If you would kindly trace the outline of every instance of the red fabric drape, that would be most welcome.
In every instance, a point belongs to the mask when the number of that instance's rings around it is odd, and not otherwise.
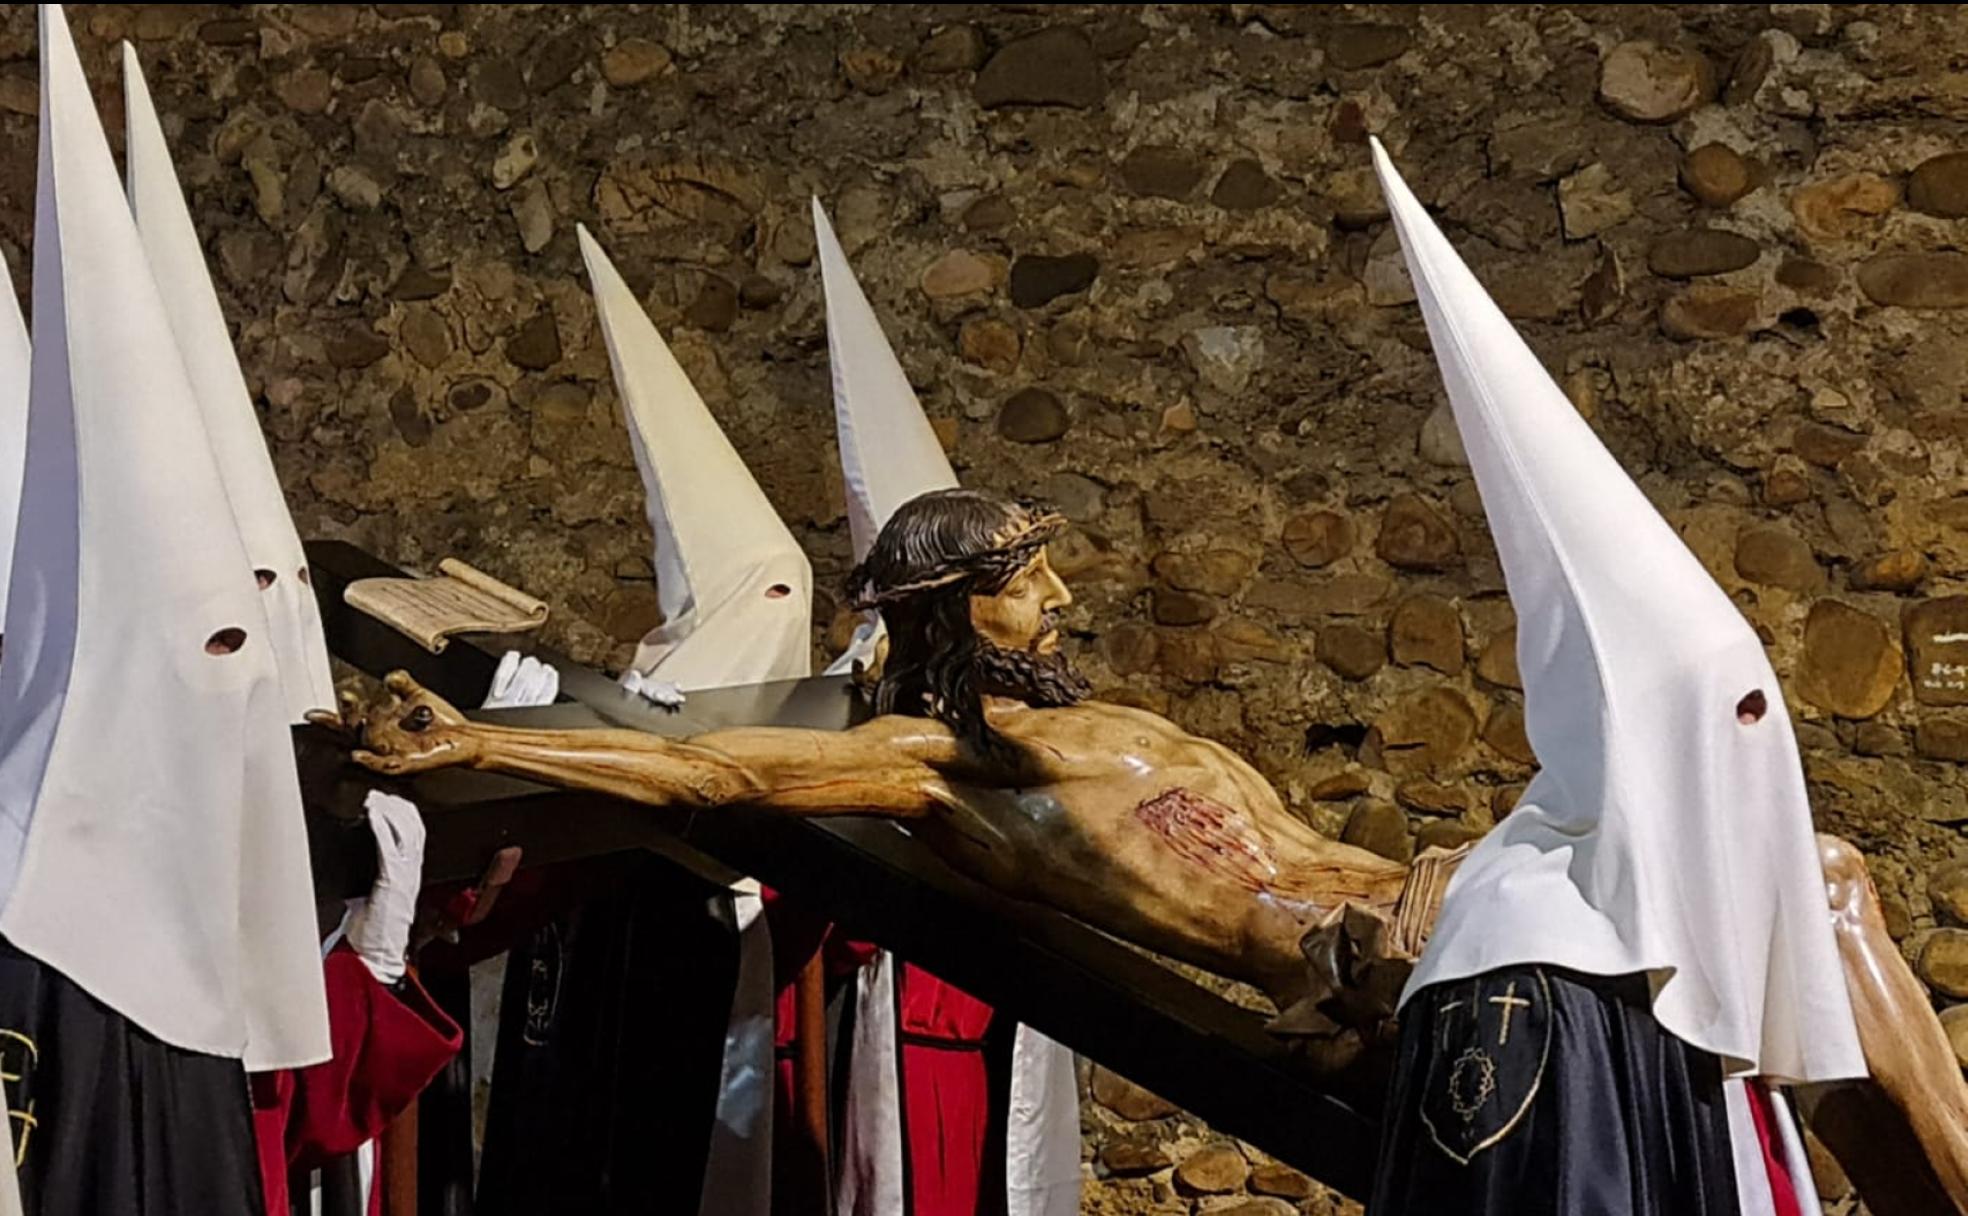
[[[1775,1123],[1774,1099],[1768,1087],[1752,1078],[1745,1086],[1762,1158],[1771,1189],[1775,1216],[1801,1216],[1801,1207],[1798,1195],[1799,1180],[1793,1178]]]
[[[288,1211],[288,1171],[317,1167],[377,1137],[389,1120],[409,1103],[457,1053],[463,1040],[460,1029],[412,977],[398,996],[379,984],[353,950],[338,946],[324,961],[332,1051],[330,1060],[305,1069],[255,1074],[251,1077],[255,1124],[262,1176],[270,1214]]]

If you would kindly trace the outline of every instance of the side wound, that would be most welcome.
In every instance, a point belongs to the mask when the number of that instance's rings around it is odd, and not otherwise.
[[[1266,840],[1249,818],[1234,808],[1183,787],[1175,787],[1137,805],[1133,813],[1138,821],[1158,835],[1177,855],[1248,890],[1256,892],[1269,891],[1277,875]]]

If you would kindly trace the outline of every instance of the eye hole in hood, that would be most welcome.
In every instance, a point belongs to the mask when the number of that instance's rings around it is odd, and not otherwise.
[[[1754,725],[1762,720],[1768,710],[1767,696],[1759,689],[1755,689],[1743,696],[1737,704],[1736,711],[1737,719],[1740,724],[1746,726]]]

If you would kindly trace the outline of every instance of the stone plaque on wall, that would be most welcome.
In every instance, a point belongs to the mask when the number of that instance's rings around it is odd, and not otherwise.
[[[1914,691],[1919,702],[1932,705],[1968,705],[1968,595],[1927,600],[1906,610],[1903,623]]]

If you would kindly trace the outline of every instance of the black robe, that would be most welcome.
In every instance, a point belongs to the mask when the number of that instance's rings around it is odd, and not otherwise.
[[[711,1134],[737,965],[737,941],[726,892],[661,859],[642,855],[609,880],[590,875],[592,898],[543,926],[509,954],[476,1200],[478,1216],[563,1211],[602,1214],[696,1211]]]
[[[1416,994],[1402,1010],[1399,1051],[1383,1128],[1371,1213],[1385,1216],[1738,1216],[1738,1205],[1719,1060],[1667,1034],[1651,1014],[1645,977],[1596,978],[1552,967],[1526,966],[1430,986]]]
[[[0,1068],[16,1151],[22,1200],[27,1216],[265,1216],[247,1077],[241,1061],[174,1048],[140,1029],[52,969],[0,939]]]

